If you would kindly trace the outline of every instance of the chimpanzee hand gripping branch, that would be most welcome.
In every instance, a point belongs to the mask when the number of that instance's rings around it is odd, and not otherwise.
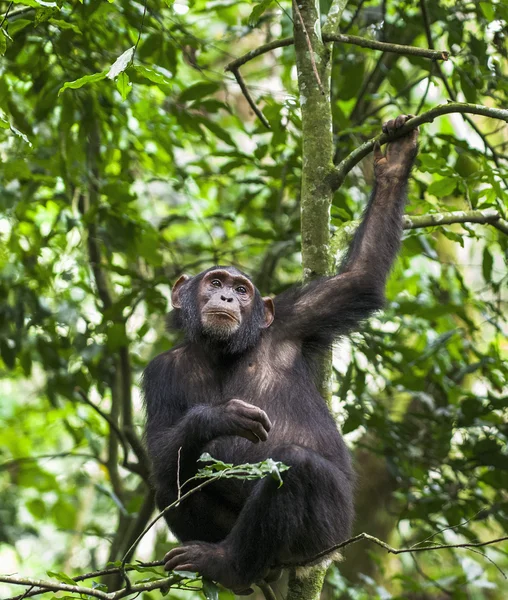
[[[269,477],[255,482],[234,480],[218,481],[188,498],[165,515],[170,528],[184,544],[170,551],[165,558],[165,569],[195,571],[238,592],[247,590],[251,584],[271,576],[279,564],[300,564],[349,537],[353,518],[354,475],[348,450],[313,380],[321,353],[337,338],[356,329],[363,320],[383,306],[385,282],[400,245],[407,182],[417,151],[417,130],[388,144],[385,155],[377,147],[374,158],[376,182],[368,207],[337,275],[318,279],[305,286],[289,290],[273,299],[262,297],[247,275],[232,267],[213,267],[191,278],[184,275],[175,284],[172,293],[174,323],[187,334],[184,343],[156,357],[145,370],[143,381],[147,415],[146,442],[152,463],[157,502],[161,510],[178,499],[178,485],[196,474],[198,457],[205,451],[222,461],[234,463],[257,462],[270,457],[292,467],[284,473],[282,487]],[[402,126],[409,117],[401,116],[383,125],[388,135]]]

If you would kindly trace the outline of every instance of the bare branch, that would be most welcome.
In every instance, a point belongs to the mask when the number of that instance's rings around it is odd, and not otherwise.
[[[394,548],[385,542],[369,534],[363,532],[317,554],[307,561],[307,564],[317,561],[326,556],[336,551],[359,541],[364,540],[371,542],[385,549],[388,553],[398,555],[398,554],[409,553],[433,551],[449,549],[475,549],[499,543],[504,541],[508,541],[508,536],[501,537],[483,542],[469,542],[453,544],[433,545],[417,547],[403,548],[400,549]],[[280,566],[285,568],[299,566],[305,566],[305,564],[284,564]]]
[[[253,111],[267,129],[270,129],[270,125],[265,117],[254,101],[237,67],[228,66],[226,69],[231,71],[240,87],[243,94]]]
[[[91,596],[104,600],[110,600],[111,596],[107,593],[100,590],[76,585],[76,586],[58,582],[20,577],[8,575],[0,575],[0,582],[10,584],[41,588],[38,590],[33,590],[40,594],[49,591],[64,591]]]
[[[446,51],[438,51],[424,48],[381,42],[375,40],[371,40],[357,36],[342,34],[327,34],[323,33],[323,42],[331,42],[351,44],[366,48],[399,54],[408,56],[417,56],[434,60],[447,60],[450,54]],[[290,46],[294,44],[294,37],[290,37],[279,40],[275,40],[269,43],[262,45],[257,48],[234,60],[225,66],[225,70],[232,72],[252,60],[264,54],[272,51],[278,48]]]
[[[454,224],[457,223],[473,223],[490,224],[495,225],[501,218],[500,213],[495,209],[490,208],[483,210],[457,211],[445,213],[434,213],[418,216],[405,216],[403,228],[408,230],[429,227]]]
[[[327,34],[323,36],[323,42],[330,42],[350,44],[356,45],[360,47],[383,51],[383,52],[394,53],[409,56],[416,56],[433,60],[448,60],[450,55],[448,51],[439,51],[423,48],[382,42],[357,36],[341,34]]]

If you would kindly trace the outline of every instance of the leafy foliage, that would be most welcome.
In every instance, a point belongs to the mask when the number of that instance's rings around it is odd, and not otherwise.
[[[171,283],[183,271],[194,273],[215,263],[233,263],[252,274],[263,293],[277,293],[300,278],[299,210],[301,126],[292,47],[276,50],[241,67],[247,85],[272,127],[269,132],[254,118],[232,75],[223,71],[228,61],[274,38],[292,35],[289,2],[166,1],[142,2],[86,0],[82,2],[22,0],[0,19],[0,368],[0,551],[3,572],[56,572],[68,576],[121,559],[136,530],[143,529],[149,491],[137,468],[142,415],[138,387],[139,374],[150,358],[175,343],[176,333],[163,334]],[[491,538],[508,531],[508,373],[506,324],[507,236],[488,225],[464,224],[409,232],[388,287],[386,311],[336,351],[334,407],[359,465],[358,528],[409,545],[447,528],[436,540]],[[440,0],[426,3],[431,41],[436,48],[451,49],[452,59],[445,64],[336,44],[331,88],[338,161],[379,130],[382,121],[401,112],[417,114],[451,97],[501,108],[508,105],[507,3]],[[508,171],[507,125],[478,117],[472,124],[456,115],[441,118],[422,129],[420,154],[410,189],[409,214],[494,208],[506,215]],[[330,580],[331,597],[346,589],[356,598],[429,598],[445,592],[451,598],[505,598],[507,584],[490,560],[507,570],[506,546],[486,550],[487,559],[475,553],[421,554],[417,560],[374,557],[360,544]],[[350,0],[340,30],[352,34],[429,47],[420,3]],[[373,178],[368,158],[352,172],[335,197],[330,221],[334,230],[360,217]],[[138,552],[145,559],[162,556],[168,547],[163,530]],[[260,474],[279,474],[277,463],[257,467]],[[204,471],[231,467],[213,462]]]

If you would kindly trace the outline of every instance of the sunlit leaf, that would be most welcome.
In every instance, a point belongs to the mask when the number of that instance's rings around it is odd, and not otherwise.
[[[64,90],[69,89],[76,89],[80,88],[89,83],[93,83],[105,79],[108,71],[102,71],[102,72],[84,76],[78,79],[73,81],[67,82],[60,88],[58,94],[61,94]]]
[[[110,79],[114,79],[127,68],[132,60],[136,46],[132,46],[121,55],[118,58],[112,65],[107,73],[107,77]]]
[[[119,76],[117,80],[117,88],[121,95],[124,101],[128,96],[132,90],[132,84],[129,80],[128,75],[123,71]]]

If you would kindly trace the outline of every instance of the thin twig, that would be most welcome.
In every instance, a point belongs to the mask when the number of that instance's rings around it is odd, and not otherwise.
[[[474,549],[487,546],[506,541],[508,541],[508,536],[501,537],[483,542],[468,542],[453,544],[434,545],[430,546],[402,548],[398,549],[391,546],[385,542],[367,533],[361,533],[357,535],[331,547],[309,558],[305,563],[289,564],[281,564],[280,567],[286,568],[304,566],[318,561],[328,555],[336,551],[359,541],[364,540],[371,542],[385,549],[388,553],[396,555],[400,554],[453,549]]]
[[[428,76],[426,88],[417,108],[415,113],[416,115],[420,114],[420,113],[424,106],[429,92],[432,81],[432,72],[434,65],[432,65],[431,70]]]
[[[358,17],[360,13],[364,3],[367,0],[360,0],[357,7],[355,12],[352,17],[349,23],[343,28],[343,32],[346,33],[348,32]]]
[[[180,473],[181,453],[182,447],[179,447],[177,457],[177,488],[178,492],[177,497],[177,501],[181,501],[181,492],[180,477]]]
[[[147,1],[149,0],[145,0],[143,12],[142,19],[138,33],[138,37],[133,50],[131,61],[131,66],[134,62],[134,60],[137,49],[140,42],[144,26],[144,23],[147,10]]]
[[[118,426],[109,415],[105,412],[87,397],[86,393],[79,387],[75,387],[74,390],[80,397],[83,402],[89,406],[103,419],[107,422],[110,428],[116,435],[119,441],[123,451],[124,457],[124,465],[127,461],[128,451],[124,435]]]
[[[261,111],[257,106],[252,97],[237,67],[227,69],[230,70],[234,76],[243,94],[253,111],[267,129],[271,128],[269,123]]]
[[[294,10],[298,17],[309,51],[309,56],[313,71],[315,77],[319,88],[322,95],[324,96],[325,92],[318,72],[317,67],[315,60],[314,50],[306,27],[298,5],[297,0],[294,0],[293,3]]]
[[[4,15],[1,23],[0,24],[0,29],[2,28],[7,18],[12,7],[14,3],[15,2],[11,1]]]

